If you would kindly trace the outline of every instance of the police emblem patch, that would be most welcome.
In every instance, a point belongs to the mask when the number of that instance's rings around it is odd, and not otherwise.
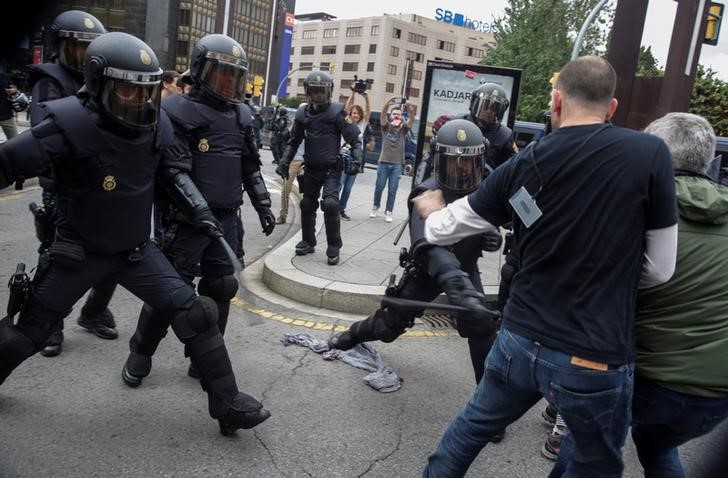
[[[144,50],[140,50],[140,56],[141,62],[145,65],[149,65],[151,62],[151,58],[149,54]]]
[[[240,57],[241,56],[241,52],[239,48],[237,46],[233,46],[232,50],[232,54],[236,57]]]
[[[208,151],[210,146],[209,147],[208,139],[204,138],[201,138],[198,144],[198,149],[199,151],[204,153]]]
[[[117,186],[117,184],[116,180],[113,175],[108,175],[103,178],[102,186],[104,190],[109,192],[115,190]]]
[[[461,142],[465,141],[467,138],[466,132],[462,129],[459,129],[456,133],[456,139]]]
[[[94,24],[92,20],[90,18],[86,17],[85,19],[84,17],[84,26],[89,29],[93,29],[95,25]]]

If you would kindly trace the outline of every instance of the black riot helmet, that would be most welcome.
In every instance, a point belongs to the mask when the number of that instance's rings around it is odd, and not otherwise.
[[[433,168],[438,184],[443,190],[460,195],[468,193],[476,189],[484,178],[485,170],[485,156],[487,149],[487,142],[477,125],[465,119],[455,119],[449,121],[438,130],[433,142],[434,158]]]
[[[92,40],[106,32],[104,26],[95,16],[79,10],[71,10],[62,13],[54,19],[50,27],[53,45],[60,64],[71,73],[80,77],[84,74],[83,63],[86,49]]]
[[[333,80],[328,73],[320,71],[311,71],[303,82],[305,94],[307,98],[307,102],[317,108],[328,105],[331,100],[334,85]]]
[[[91,43],[87,49],[85,59],[85,88],[90,96],[95,100],[105,115],[126,129],[137,130],[153,129],[157,124],[159,117],[161,78],[162,71],[155,54],[147,44],[132,35],[120,32],[112,32],[100,36]]]
[[[509,105],[509,99],[504,88],[494,83],[486,83],[475,89],[471,94],[470,111],[473,118],[478,124],[482,128],[488,131],[496,129],[500,124]]]
[[[201,88],[204,93],[226,103],[239,104],[244,101],[248,66],[246,53],[238,42],[228,36],[220,34],[210,34],[200,39],[193,48],[190,72],[190,77],[194,84]]]

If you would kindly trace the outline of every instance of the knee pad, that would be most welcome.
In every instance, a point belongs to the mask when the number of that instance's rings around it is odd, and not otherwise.
[[[0,385],[9,376],[16,367],[42,347],[42,344],[35,343],[13,324],[0,322],[0,352],[3,352],[0,356]]]
[[[175,333],[182,341],[189,339],[214,327],[217,322],[218,312],[217,307],[213,299],[203,296],[196,296],[189,307],[178,311],[172,320],[172,326]]]
[[[211,277],[203,276],[199,282],[198,287],[199,294],[210,298],[217,302],[229,302],[235,295],[238,289],[238,283],[234,276],[230,275],[225,275],[227,276]]]
[[[338,215],[340,211],[339,203],[337,199],[332,197],[327,197],[321,201],[321,208],[324,214],[333,214]]]
[[[312,213],[316,211],[317,207],[317,201],[314,200],[304,195],[300,203],[300,206],[302,213]]]

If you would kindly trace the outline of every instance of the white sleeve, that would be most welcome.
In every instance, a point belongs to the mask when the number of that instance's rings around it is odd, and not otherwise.
[[[638,288],[643,289],[653,287],[668,281],[672,276],[675,270],[678,234],[678,226],[677,224],[665,228],[648,230],[645,234],[645,249]]]
[[[474,211],[469,204],[467,195],[451,203],[445,208],[429,215],[425,222],[424,232],[426,240],[431,244],[444,246],[453,244],[467,237],[485,232],[488,230],[497,230],[497,228],[484,219]]]

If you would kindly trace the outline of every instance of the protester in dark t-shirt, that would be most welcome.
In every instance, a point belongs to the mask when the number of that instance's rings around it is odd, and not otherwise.
[[[15,113],[11,106],[10,95],[17,91],[8,78],[4,73],[0,73],[0,125],[7,139],[9,139],[17,135],[17,126],[15,118]]]
[[[551,111],[554,131],[495,170],[476,191],[444,208],[436,194],[414,201],[421,216],[426,217],[425,236],[429,242],[444,246],[512,220],[521,266],[513,278],[509,300],[504,310],[502,329],[486,361],[486,373],[470,402],[448,429],[423,476],[461,476],[493,434],[522,415],[543,397],[561,413],[570,429],[574,452],[562,467],[574,476],[620,477],[624,467],[621,452],[629,425],[634,365],[634,314],[637,288],[666,282],[674,271],[677,236],[677,214],[671,157],[664,143],[657,138],[606,124],[618,106],[613,96],[617,76],[607,61],[597,57],[581,57],[562,68],[552,93]]]

